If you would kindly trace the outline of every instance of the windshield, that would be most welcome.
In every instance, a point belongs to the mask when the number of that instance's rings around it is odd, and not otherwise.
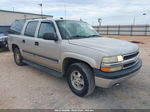
[[[81,21],[65,20],[57,20],[56,22],[60,31],[61,35],[63,39],[72,39],[87,38],[100,37],[100,36],[90,25],[86,23]]]

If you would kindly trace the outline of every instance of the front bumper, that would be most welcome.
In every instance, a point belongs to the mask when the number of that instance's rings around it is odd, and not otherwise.
[[[93,72],[95,76],[95,80],[96,86],[103,87],[103,88],[107,88],[112,87],[112,86],[117,84],[121,82],[130,78],[138,73],[140,68],[141,68],[142,64],[142,60],[140,58],[135,65],[133,67],[126,69],[115,72],[107,73],[108,72],[103,72],[98,69],[94,69]]]

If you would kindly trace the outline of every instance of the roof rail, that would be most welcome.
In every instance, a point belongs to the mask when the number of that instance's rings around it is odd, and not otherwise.
[[[18,20],[28,20],[41,19],[46,19],[48,17],[39,17],[37,18],[31,18],[19,19],[15,19]]]

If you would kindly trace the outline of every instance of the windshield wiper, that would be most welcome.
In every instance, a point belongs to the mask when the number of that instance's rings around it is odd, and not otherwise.
[[[90,35],[87,37],[102,37],[99,35]]]
[[[74,38],[78,39],[81,38],[85,38],[86,37],[87,38],[89,36],[78,35],[74,35],[76,36],[72,36],[69,38]]]
[[[79,39],[84,38],[97,37],[102,37],[99,35],[91,35],[87,36],[79,35],[74,35],[76,36],[71,36],[70,39]]]

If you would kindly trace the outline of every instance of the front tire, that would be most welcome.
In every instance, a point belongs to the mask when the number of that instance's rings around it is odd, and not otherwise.
[[[13,52],[14,52],[14,60],[17,65],[22,66],[24,65],[23,61],[23,57],[21,55],[19,48],[15,48]]]
[[[81,97],[90,95],[91,94],[92,94],[95,88],[95,84],[94,75],[93,76],[91,68],[86,64],[84,63],[75,63],[73,64],[69,67],[69,68],[67,72],[67,81],[70,88],[72,92],[76,94],[76,95]]]

